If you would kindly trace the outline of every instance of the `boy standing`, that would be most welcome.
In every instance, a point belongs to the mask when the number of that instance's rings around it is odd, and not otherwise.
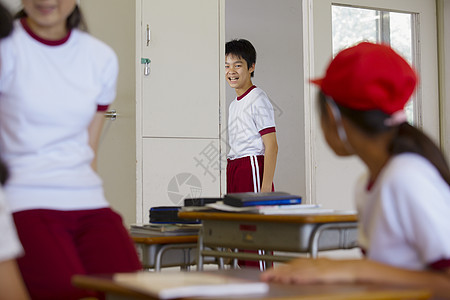
[[[226,42],[226,58],[225,67],[226,79],[230,86],[235,89],[237,96],[230,105],[229,110],[228,130],[230,150],[228,154],[227,175],[227,193],[254,192],[270,192],[274,190],[273,184],[278,148],[276,136],[273,107],[266,93],[252,83],[251,78],[254,74],[256,59],[256,50],[249,41],[242,39]]]

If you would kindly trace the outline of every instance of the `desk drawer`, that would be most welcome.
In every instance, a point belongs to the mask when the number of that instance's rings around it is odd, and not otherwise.
[[[203,246],[214,247],[236,248],[254,250],[260,249],[277,251],[298,252],[307,252],[310,250],[311,238],[314,233],[322,224],[320,223],[308,223],[304,224],[284,223],[256,222],[224,221],[216,220],[203,220]],[[331,228],[323,231],[320,236],[318,243],[318,250],[328,250],[352,248],[357,246],[357,229],[352,227],[357,223],[349,222],[343,222],[339,223],[332,223],[346,228],[337,229]]]

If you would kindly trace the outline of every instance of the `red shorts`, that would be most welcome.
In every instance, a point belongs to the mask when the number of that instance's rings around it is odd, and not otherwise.
[[[63,211],[40,209],[17,212],[13,214],[18,234],[26,254],[18,260],[19,267],[32,299],[77,299],[93,295],[87,292],[77,289],[71,283],[71,277],[76,274],[94,274],[139,271],[141,267],[134,244],[122,222],[121,216],[108,208],[101,209],[74,211]]]
[[[240,158],[227,161],[227,193],[259,192],[261,188],[263,176],[264,166],[264,158],[263,154],[258,156],[248,156]],[[272,191],[275,189],[272,183]]]
[[[264,164],[264,156],[260,155],[258,156],[248,156],[232,160],[228,160],[227,169],[227,193],[259,192],[261,188],[263,176]],[[243,261],[239,260],[239,265],[247,267],[259,267],[262,271],[262,261]],[[258,253],[255,251],[240,250],[241,252]],[[274,186],[272,182],[272,191],[274,190]]]

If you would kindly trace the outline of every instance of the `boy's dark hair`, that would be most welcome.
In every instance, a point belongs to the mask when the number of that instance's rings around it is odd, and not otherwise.
[[[0,38],[3,38],[9,35],[13,28],[12,17],[8,10],[0,3]]]
[[[76,5],[74,9],[70,15],[68,17],[66,22],[66,26],[67,30],[71,30],[76,28],[85,31],[87,31],[87,26],[84,19],[80,9],[78,5]],[[26,17],[27,17],[27,15],[23,8],[14,16],[16,19],[20,19]]]
[[[248,68],[249,70],[251,66],[256,63],[256,51],[254,47],[248,40],[242,39],[235,39],[226,43],[225,48],[225,54],[226,56],[231,55],[243,58],[247,63]],[[253,77],[255,72],[251,72],[251,77]]]

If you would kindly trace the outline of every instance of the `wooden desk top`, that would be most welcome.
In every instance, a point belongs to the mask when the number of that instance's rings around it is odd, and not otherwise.
[[[197,235],[193,235],[189,236],[160,236],[150,237],[132,236],[132,238],[135,243],[139,243],[151,245],[156,244],[171,244],[192,243],[197,243],[198,237]]]
[[[257,214],[239,213],[217,212],[179,212],[178,215],[180,218],[187,219],[214,220],[232,221],[236,220],[241,221],[261,221],[266,222],[289,223],[321,223],[344,222],[355,222],[358,220],[356,214],[347,213],[325,214],[297,215],[267,215]]]
[[[388,299],[392,300],[409,299],[429,299],[432,295],[426,290],[420,289],[371,284],[363,284],[324,284],[302,285],[292,285],[270,284],[270,288],[269,293],[263,296],[242,298],[236,297],[232,299],[277,300],[291,300],[295,299],[302,300],[326,300],[330,299],[347,300],[361,300]],[[120,296],[124,299],[157,299],[155,298],[129,289],[118,285],[112,279],[112,275],[97,276],[91,275],[76,275],[72,277],[72,284],[81,289],[98,291],[113,295]],[[233,276],[258,278],[257,270],[251,270],[240,269],[236,270],[214,271],[212,272],[228,272]],[[207,299],[214,300],[214,298],[200,298],[204,300]],[[198,298],[189,298],[192,299],[200,299]]]

